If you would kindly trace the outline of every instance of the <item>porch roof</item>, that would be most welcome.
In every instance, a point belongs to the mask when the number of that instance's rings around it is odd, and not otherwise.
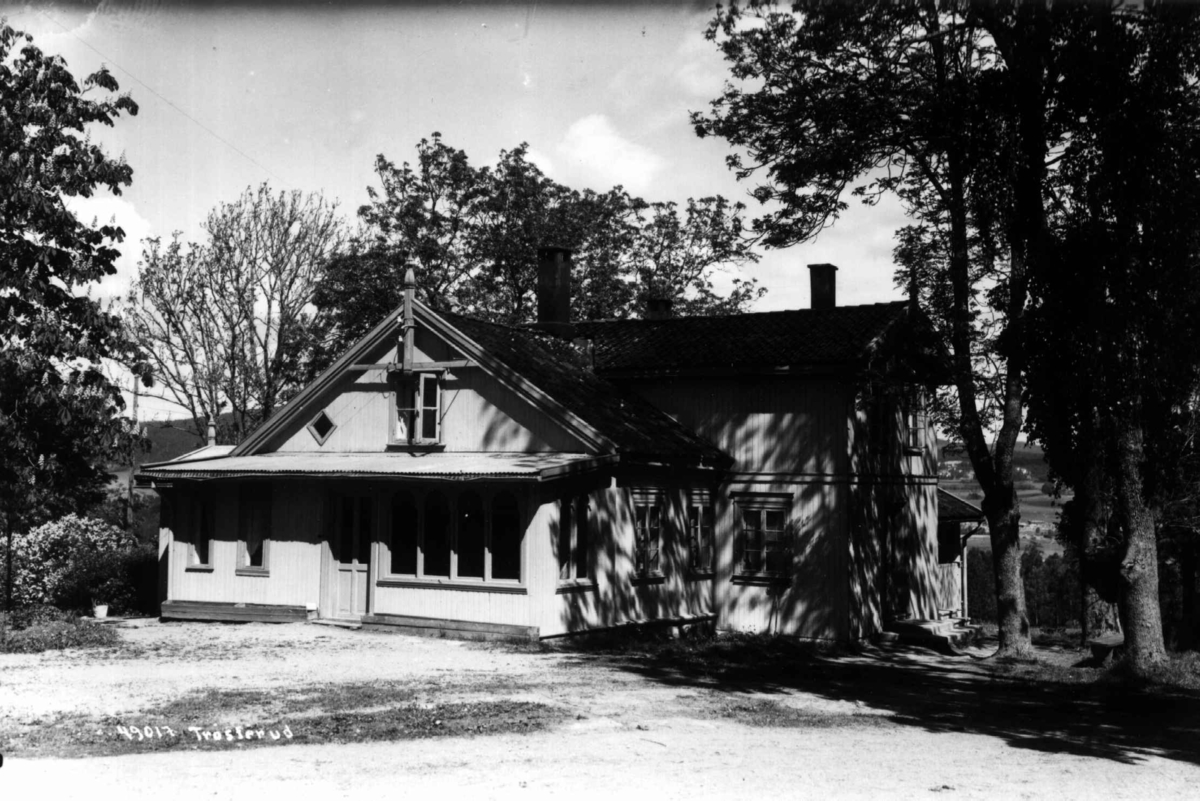
[[[987,518],[980,508],[962,498],[939,487],[938,492],[938,500],[939,504],[938,523],[971,522],[982,522]]]
[[[273,453],[257,455],[166,462],[145,466],[137,476],[139,485],[149,486],[156,482],[177,479],[209,479],[260,476],[353,477],[358,476],[385,476],[432,480],[461,480],[486,479],[541,481],[572,473],[581,472],[616,463],[618,457],[565,453],[429,453],[389,452],[381,453],[317,454],[311,453]]]

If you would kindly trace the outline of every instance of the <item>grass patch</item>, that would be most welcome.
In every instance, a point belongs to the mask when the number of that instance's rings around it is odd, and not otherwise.
[[[1180,690],[1192,692],[1200,691],[1200,652],[1187,652],[1180,654],[1168,654],[1165,662],[1142,675],[1134,673],[1127,661],[1123,659],[1115,661],[1105,672],[1105,680],[1110,683],[1128,689],[1153,691],[1158,690]]]
[[[124,718],[70,714],[26,723],[17,730],[0,735],[0,750],[32,757],[82,757],[183,750],[235,749],[293,744],[331,744],[533,732],[547,728],[562,719],[565,712],[545,704],[504,700],[468,700],[446,703],[420,703],[438,689],[436,685],[405,685],[382,682],[340,685],[313,685],[283,690],[203,690]]]
[[[111,647],[120,643],[120,637],[114,628],[81,620],[75,615],[62,612],[52,607],[35,607],[10,614],[0,612],[0,653],[34,653],[71,648]]]
[[[774,728],[830,728],[861,727],[865,725],[894,725],[884,716],[873,714],[838,714],[820,713],[789,707],[771,700],[748,700],[725,704],[719,710],[720,716],[748,726]]]

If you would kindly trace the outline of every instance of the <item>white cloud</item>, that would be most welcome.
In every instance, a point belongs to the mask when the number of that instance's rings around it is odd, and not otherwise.
[[[86,197],[67,198],[67,206],[82,223],[89,224],[94,220],[101,225],[114,223],[124,231],[125,237],[124,241],[115,245],[122,255],[116,261],[117,273],[106,277],[97,285],[91,285],[90,292],[92,296],[104,301],[124,295],[128,290],[136,273],[141,253],[143,239],[154,235],[151,224],[137,210],[132,204],[123,198],[110,195]]]
[[[716,45],[701,36],[688,36],[683,39],[674,59],[673,77],[675,81],[690,97],[709,100],[718,96],[730,74],[728,67]]]
[[[593,114],[576,121],[567,131],[557,150],[566,162],[566,168],[580,173],[584,184],[598,191],[603,191],[614,185],[620,184],[636,194],[645,193],[652,185],[656,176],[666,165],[666,160],[644,146],[623,137],[603,114]]]

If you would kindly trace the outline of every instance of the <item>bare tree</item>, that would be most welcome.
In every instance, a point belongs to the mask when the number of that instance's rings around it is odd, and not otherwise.
[[[321,266],[340,250],[346,238],[344,223],[323,196],[295,191],[273,194],[267,184],[247,189],[238,200],[217,206],[204,222],[207,243],[181,243],[178,233],[165,248],[159,239],[146,240],[138,276],[123,310],[130,331],[146,346],[167,398],[187,411],[200,435],[207,419],[232,411],[232,421],[222,427],[221,438],[238,442],[285,401],[299,382],[298,355],[308,333],[309,308]]]

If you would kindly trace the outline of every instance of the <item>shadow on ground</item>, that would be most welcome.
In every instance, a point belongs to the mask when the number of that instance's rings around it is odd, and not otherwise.
[[[1113,760],[1134,765],[1151,755],[1200,765],[1200,693],[1159,687],[1137,689],[1106,677],[1102,671],[1017,664],[912,651],[868,649],[858,654],[823,649],[785,638],[736,638],[696,643],[682,641],[634,646],[584,644],[568,646],[573,662],[631,672],[661,684],[731,694],[801,692],[832,700],[857,702],[874,710],[889,712],[892,723],[937,732],[971,733],[1003,738],[1011,747]]]

